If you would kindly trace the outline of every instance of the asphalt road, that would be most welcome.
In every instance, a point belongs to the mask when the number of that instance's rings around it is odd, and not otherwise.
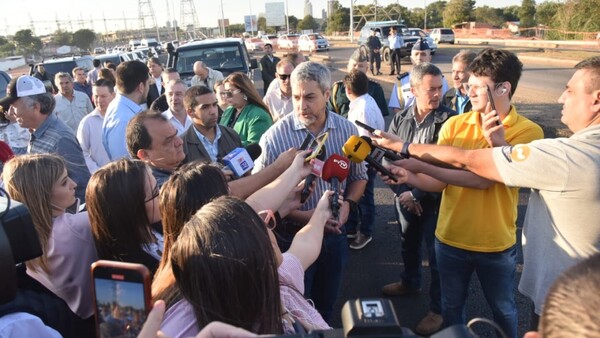
[[[336,305],[331,323],[335,327],[342,327],[340,312],[345,301],[349,299],[372,297],[384,297],[380,290],[385,284],[398,281],[403,265],[400,253],[401,245],[398,227],[392,207],[393,195],[390,189],[380,181],[377,181],[375,190],[376,210],[376,221],[374,228],[373,241],[361,250],[351,250],[343,281],[340,296]],[[544,126],[547,136],[553,137],[560,126],[560,105],[556,103],[573,71],[571,67],[567,67],[524,61],[525,66],[521,82],[513,100],[520,112]],[[429,272],[426,261],[424,261],[424,272],[423,293],[415,295],[391,298],[401,325],[413,329],[419,321],[428,311],[428,296]],[[484,298],[477,278],[473,275],[467,302],[467,318],[483,317],[492,319],[491,312]],[[320,61],[326,54],[331,58],[327,63],[332,71],[333,81],[342,79],[348,59],[354,49],[350,47],[340,47],[312,58]],[[441,45],[432,61],[441,68],[447,78],[451,75],[451,57],[462,48],[474,48],[469,46],[453,46]],[[529,325],[529,318],[532,304],[515,289],[519,318],[519,336],[523,335]],[[518,230],[517,237],[520,243],[521,229],[527,199],[527,191],[522,191],[519,209]],[[381,83],[388,99],[393,86],[393,76],[382,75],[373,78]],[[479,336],[490,337],[496,336],[491,328],[482,324],[478,324],[473,328]],[[406,58],[402,66],[403,71],[411,68]],[[519,265],[515,286],[520,278],[520,266]],[[382,72],[389,73],[389,68],[383,65]],[[386,119],[386,126],[391,121],[390,115]],[[519,263],[522,260],[519,242]]]

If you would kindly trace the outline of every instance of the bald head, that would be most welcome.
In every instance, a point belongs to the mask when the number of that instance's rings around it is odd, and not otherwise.
[[[193,66],[194,73],[203,80],[206,79],[207,75],[208,75],[208,71],[207,67],[204,62],[200,61],[196,61]]]

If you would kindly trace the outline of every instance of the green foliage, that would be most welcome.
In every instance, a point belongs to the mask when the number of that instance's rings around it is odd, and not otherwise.
[[[475,0],[450,0],[447,4],[444,10],[443,15],[443,22],[445,27],[451,27],[456,24],[473,20],[473,9],[475,4]]]
[[[502,8],[504,19],[506,21],[519,21],[519,14],[520,6],[512,5],[514,6],[510,6]]]
[[[89,50],[96,39],[96,35],[92,30],[86,29],[81,29],[77,31],[72,35],[72,41],[74,45],[80,48],[85,50]]]
[[[535,17],[536,9],[534,0],[522,0],[521,8],[520,8],[519,12],[520,28],[528,28],[536,26]]]
[[[60,46],[65,45],[71,45],[73,41],[73,34],[70,32],[65,31],[61,30],[56,30],[53,34],[51,39],[53,44]]]
[[[427,8],[427,28],[434,28],[443,26],[443,14],[446,7],[446,1],[437,1],[431,3],[427,5],[426,10]]]
[[[413,8],[409,11],[409,15],[405,18],[405,20],[404,24],[408,27],[423,27],[425,11],[421,8]],[[428,22],[428,26],[430,26],[429,24]]]
[[[226,36],[237,36],[242,35],[245,31],[245,24],[231,24],[227,27],[226,28]]]
[[[0,56],[4,57],[7,56],[12,56],[16,53],[15,52],[16,49],[14,44],[10,42],[4,37],[0,37]]]
[[[265,32],[267,32],[266,19],[264,16],[260,16],[257,21],[258,30]]]
[[[475,21],[490,24],[497,28],[501,28],[505,22],[502,9],[494,8],[487,6],[483,6],[475,9],[474,11]]]
[[[536,10],[536,19],[538,24],[550,26],[554,25],[554,21],[558,10],[562,7],[562,4],[548,1],[538,4]]]
[[[39,38],[35,37],[30,29],[21,30],[16,32],[14,37],[14,41],[19,51],[20,52],[26,54],[37,54],[39,55],[43,46],[42,42]]]
[[[350,8],[342,7],[338,1],[335,1],[333,6],[334,10],[328,21],[327,30],[328,33],[335,32],[349,31],[350,17]]]
[[[319,27],[319,25],[316,21],[313,16],[309,15],[306,15],[298,24],[298,29],[301,30],[317,30]]]
[[[299,19],[292,15],[288,17],[288,19],[289,27],[290,31],[295,31],[299,29],[298,27]]]

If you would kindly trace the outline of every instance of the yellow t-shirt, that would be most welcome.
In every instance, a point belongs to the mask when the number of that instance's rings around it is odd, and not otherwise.
[[[511,247],[516,243],[516,226],[518,195],[518,188],[510,188],[501,183],[497,183],[485,190],[448,185],[443,191],[436,233],[436,237],[443,243],[461,249],[479,252],[499,252]],[[481,125],[481,118],[479,113],[473,111],[450,118],[440,130],[438,144],[454,146],[465,149],[481,149],[490,147],[485,139]],[[543,131],[539,126],[528,119],[518,114],[513,105],[510,112],[502,122],[505,129],[505,140],[512,145],[527,143],[537,139],[543,138]]]

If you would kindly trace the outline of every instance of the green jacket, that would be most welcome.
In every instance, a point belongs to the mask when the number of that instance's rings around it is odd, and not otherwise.
[[[236,109],[232,106],[228,107],[224,112],[220,120],[220,125],[228,126],[234,129],[239,135],[244,147],[252,143],[258,143],[262,135],[273,123],[270,114],[262,108],[253,104],[248,103],[243,109],[234,125],[232,120],[235,116]]]
[[[329,110],[337,113],[346,118],[347,118],[348,114],[350,101],[345,92],[345,87],[342,81],[338,81],[333,84],[329,101],[327,106]],[[387,104],[382,86],[378,83],[369,79],[368,90],[368,94],[372,96],[376,102],[381,111],[383,116],[389,115]]]

